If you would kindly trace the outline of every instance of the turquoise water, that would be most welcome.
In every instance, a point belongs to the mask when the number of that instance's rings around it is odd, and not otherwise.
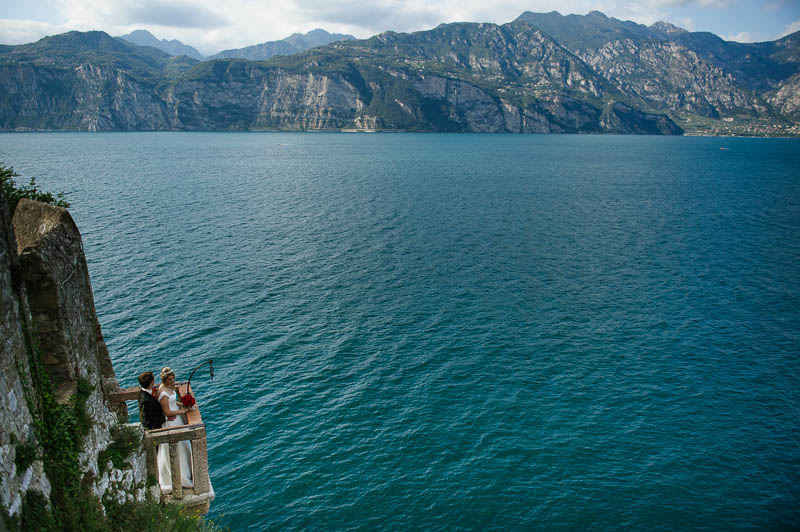
[[[101,323],[122,386],[132,386],[139,371],[170,365],[185,379],[187,370],[213,356],[217,372],[212,382],[205,371],[193,379],[208,431],[212,480],[217,496],[210,515],[235,530],[286,529],[422,529],[665,530],[792,529],[800,522],[800,140],[594,136],[265,134],[200,133],[66,134],[0,134],[0,159],[51,190],[66,192],[84,241]]]

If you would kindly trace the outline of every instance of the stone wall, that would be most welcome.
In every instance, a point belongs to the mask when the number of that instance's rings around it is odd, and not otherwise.
[[[91,486],[95,495],[102,500],[110,498],[120,502],[145,499],[146,465],[143,448],[129,457],[123,469],[114,469],[110,462],[102,472],[98,468],[98,456],[110,444],[112,428],[128,419],[124,403],[108,400],[119,388],[96,315],[90,280],[79,231],[68,210],[22,199],[11,221],[4,197],[0,197],[0,288],[0,336],[2,349],[0,365],[0,501],[6,513],[12,516],[19,512],[25,491],[35,490],[49,498],[51,487],[39,459],[24,471],[17,471],[15,460],[20,443],[38,445],[33,427],[37,410],[37,397],[31,381],[30,357],[35,356],[31,346],[35,343],[40,347],[42,364],[57,387],[59,402],[66,402],[75,391],[79,380],[86,380],[94,388],[85,405],[93,423],[79,458],[84,483]]]
[[[19,278],[19,262],[11,220],[5,198],[0,188],[0,502],[8,514],[16,514],[20,509],[23,494],[28,490],[37,491],[49,497],[51,486],[45,475],[40,461],[36,461],[23,471],[18,470],[15,461],[20,444],[37,444],[33,426],[34,418],[31,407],[35,408],[36,404],[29,404],[31,386],[27,332],[30,328],[30,312],[24,287]]]
[[[79,231],[68,211],[64,209],[29,200],[22,199],[17,207],[13,220],[13,226],[20,262],[20,275],[27,289],[34,325],[43,354],[43,362],[48,372],[58,380],[62,394],[73,393],[79,376],[100,383],[100,389],[107,401],[109,394],[119,389],[95,310],[92,289]],[[120,411],[120,415],[128,413]]]

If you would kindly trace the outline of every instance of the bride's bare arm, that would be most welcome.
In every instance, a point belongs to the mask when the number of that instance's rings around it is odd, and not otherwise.
[[[165,416],[174,416],[183,414],[187,412],[187,409],[183,408],[176,410],[170,410],[169,405],[169,399],[167,396],[163,396],[159,399],[159,403],[162,409]]]

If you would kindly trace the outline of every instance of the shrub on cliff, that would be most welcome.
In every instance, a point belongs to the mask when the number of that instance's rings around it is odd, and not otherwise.
[[[13,167],[6,167],[0,164],[0,184],[8,203],[12,216],[20,199],[25,198],[57,206],[66,208],[70,205],[64,198],[62,192],[54,196],[52,193],[39,190],[35,182],[35,178],[31,177],[30,181],[28,185],[18,185],[13,178],[21,176],[13,170]]]
[[[108,528],[101,529],[102,531],[117,532],[135,531],[140,532],[229,532],[228,527],[223,527],[211,521],[207,521],[200,515],[178,504],[170,504],[150,501],[141,503],[137,502],[130,502],[120,505],[110,500],[106,505]]]

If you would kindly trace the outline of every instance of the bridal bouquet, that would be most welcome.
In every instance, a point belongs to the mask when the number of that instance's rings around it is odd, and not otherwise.
[[[182,403],[184,407],[189,408],[195,405],[196,401],[194,397],[189,394],[187,394],[181,397],[181,403]]]

